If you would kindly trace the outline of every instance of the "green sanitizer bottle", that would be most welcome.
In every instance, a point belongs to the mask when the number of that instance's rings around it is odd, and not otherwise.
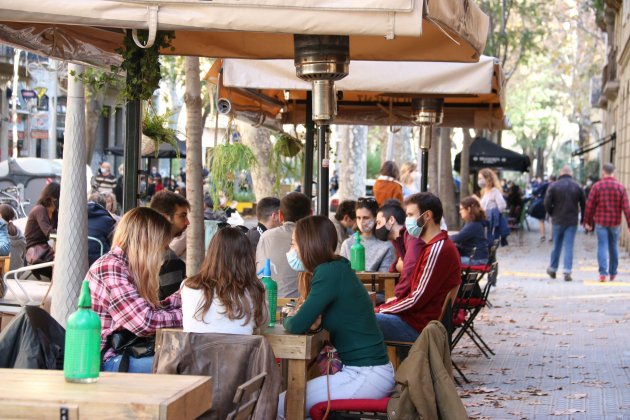
[[[355,232],[354,236],[355,242],[351,247],[350,256],[351,268],[356,271],[365,271],[365,249],[361,242],[360,232]]]
[[[66,381],[78,383],[91,383],[98,380],[101,361],[100,347],[101,333],[101,322],[98,316],[92,309],[89,285],[88,281],[83,281],[77,311],[71,314],[67,320],[64,356],[64,374]]]
[[[271,267],[270,260],[266,258],[265,265],[263,271],[262,281],[265,288],[268,301],[268,306],[270,314],[270,321],[268,325],[271,327],[275,325],[276,321],[277,301],[277,285],[276,281],[271,278]]]

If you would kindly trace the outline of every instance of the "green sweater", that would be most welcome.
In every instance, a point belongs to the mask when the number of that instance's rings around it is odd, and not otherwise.
[[[372,302],[364,286],[359,280],[350,266],[350,262],[346,258],[341,259],[319,265],[315,268],[311,285],[311,290],[307,298],[295,316],[284,319],[284,327],[288,332],[300,334],[305,333],[320,314],[322,315],[322,325],[330,334],[331,341],[335,346],[343,363],[349,366],[375,366],[387,364],[388,360],[386,349],[382,333],[377,323]]]

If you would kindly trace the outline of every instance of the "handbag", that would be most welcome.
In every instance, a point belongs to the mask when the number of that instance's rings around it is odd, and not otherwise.
[[[117,355],[122,355],[121,361],[118,372],[128,372],[129,366],[129,357],[132,356],[136,358],[150,357],[155,355],[155,335],[147,337],[141,337],[137,336],[131,331],[124,329],[113,332],[108,338],[108,345],[104,349],[112,348]]]
[[[313,363],[316,363],[322,376],[326,374],[327,384],[327,408],[322,419],[326,420],[330,411],[331,399],[329,377],[342,370],[343,366],[343,363],[340,358],[337,350],[329,340],[325,340],[321,349],[315,360],[309,364],[309,369]]]

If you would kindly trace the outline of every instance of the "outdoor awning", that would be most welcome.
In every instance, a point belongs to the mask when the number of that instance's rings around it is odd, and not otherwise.
[[[529,157],[502,147],[482,137],[477,137],[470,146],[469,163],[470,170],[476,170],[484,168],[496,168],[524,172],[528,172],[531,165]],[[454,169],[459,172],[461,165],[461,153],[456,155],[454,163]]]
[[[390,125],[411,125],[411,98],[420,96],[443,97],[445,101],[443,126],[457,127],[485,128],[493,130],[510,128],[504,114],[505,95],[503,71],[493,57],[482,56],[478,63],[410,62],[379,62],[351,61],[349,75],[336,83],[336,89],[342,93],[342,99],[338,101],[338,114],[335,118],[335,124]],[[226,59],[217,61],[205,78],[215,84],[222,68],[219,96],[228,99],[236,116],[269,125],[280,123],[304,123],[307,91],[311,90],[311,84],[295,77],[295,68],[292,60],[254,60]]]
[[[488,18],[473,1],[453,0],[341,0],[322,2],[311,0],[296,2],[281,0],[220,0],[206,1],[184,0],[134,0],[124,1],[78,0],[55,1],[47,0],[0,0],[0,42],[28,49],[39,54],[56,58],[99,65],[108,65],[119,59],[113,51],[121,45],[124,29],[175,30],[174,50],[163,50],[163,54],[262,59],[293,58],[293,34],[350,35],[350,55],[352,60],[413,61],[451,61],[476,62],[485,46],[488,29]]]

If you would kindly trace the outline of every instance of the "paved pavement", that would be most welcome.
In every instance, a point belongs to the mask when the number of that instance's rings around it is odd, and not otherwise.
[[[530,220],[532,231],[524,234],[521,240],[511,238],[510,245],[499,250],[499,275],[497,287],[491,291],[490,298],[493,307],[484,309],[475,322],[476,329],[497,354],[487,360],[467,337],[461,340],[451,356],[472,382],[458,388],[471,418],[482,419],[630,419],[630,259],[625,252],[621,254],[619,275],[614,282],[599,283],[596,256],[596,238],[581,231],[576,237],[572,283],[560,279],[552,280],[545,274],[552,243],[540,243],[536,220]]]

